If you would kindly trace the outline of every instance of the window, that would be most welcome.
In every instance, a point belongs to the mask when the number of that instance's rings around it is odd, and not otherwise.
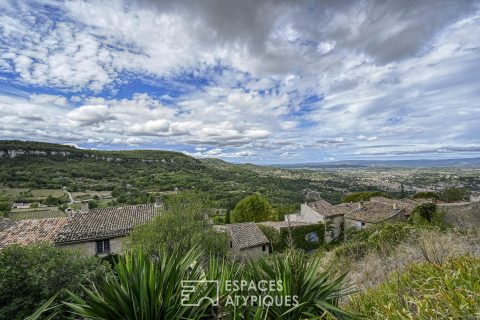
[[[316,232],[310,232],[305,235],[305,240],[309,242],[316,243],[319,241],[318,238],[318,236]]]
[[[266,251],[266,245],[262,245],[262,251]]]
[[[230,241],[230,248],[233,248],[233,243],[234,242]]]
[[[102,240],[96,241],[96,250],[97,254],[111,253],[110,252],[110,240],[108,239],[104,240]]]

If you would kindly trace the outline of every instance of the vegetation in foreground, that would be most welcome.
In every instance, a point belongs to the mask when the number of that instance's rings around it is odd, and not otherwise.
[[[23,246],[13,245],[0,250],[0,319],[24,319],[51,297],[59,292],[58,299],[68,299],[67,293],[62,290],[66,289],[76,293],[81,296],[85,296],[82,286],[89,286],[93,284],[97,287],[101,287],[105,279],[111,276],[110,266],[96,257],[88,257],[80,253],[60,249],[48,244],[37,244],[39,245]],[[60,306],[57,311],[58,316],[67,316],[65,306]]]
[[[343,286],[344,275],[334,279],[332,271],[319,272],[320,259],[307,257],[303,252],[289,251],[281,255],[276,255],[269,259],[258,259],[243,265],[237,265],[211,257],[208,265],[203,265],[199,260],[201,253],[195,248],[183,254],[178,251],[160,250],[154,257],[146,255],[141,249],[130,252],[120,259],[114,270],[116,277],[107,278],[104,285],[100,288],[85,289],[86,299],[70,292],[71,302],[65,303],[75,315],[89,319],[172,319],[292,319],[318,318],[355,319],[359,317],[354,314],[338,308],[338,300],[349,293]],[[182,305],[182,280],[218,280],[220,285],[219,306],[214,306],[210,300],[201,300],[199,306],[193,307]],[[228,283],[236,280],[257,283],[264,280],[268,283],[282,281],[281,289],[277,288],[264,291],[258,287],[245,286],[236,291],[231,290]],[[217,288],[212,282],[206,285],[196,284],[188,303],[195,303],[205,296],[215,298]],[[300,303],[280,306],[267,306],[261,303],[253,302],[252,297],[256,297],[260,300],[269,295],[275,299],[297,296]],[[232,304],[228,301],[241,301]]]
[[[463,256],[452,258],[442,264],[430,263],[413,264],[407,267],[403,272],[391,274],[384,283],[376,287],[354,295],[348,306],[348,310],[366,315],[370,319],[438,319],[469,319],[480,318],[480,257]]]

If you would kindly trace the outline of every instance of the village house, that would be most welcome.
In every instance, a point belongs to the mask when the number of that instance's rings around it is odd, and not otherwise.
[[[80,212],[68,211],[68,217],[40,219],[31,219],[14,222],[7,219],[2,219],[0,231],[0,248],[13,244],[27,245],[42,242],[52,243],[59,247],[79,250],[89,255],[96,255],[119,254],[123,253],[125,237],[132,231],[135,226],[142,225],[153,219],[159,212],[154,204],[132,205],[128,206],[93,209],[88,209],[88,202],[82,202]]]
[[[68,220],[61,232],[55,237],[54,242],[58,247],[81,250],[89,255],[96,255],[119,254],[123,253],[125,237],[132,231],[134,227],[144,224],[151,220],[159,213],[154,204],[130,205],[130,206],[88,209],[88,203],[82,203],[82,209]]]
[[[239,260],[244,261],[250,258],[258,258],[269,254],[271,250],[270,247],[270,242],[257,225],[252,222],[245,222],[247,223],[227,224],[228,225],[215,226],[218,231],[226,232],[229,237],[229,246],[231,254]]]
[[[325,237],[324,241],[328,243],[339,237],[343,228],[343,215],[351,209],[349,204],[333,205],[322,199],[315,201],[301,204],[301,209],[299,213],[285,216],[285,221],[293,222],[316,223],[322,222],[325,226]]]
[[[394,205],[396,204],[398,207],[402,207],[405,208],[405,214],[408,220],[408,218],[412,215],[414,208],[422,203],[420,202],[415,200],[409,199],[392,199],[379,196],[381,197],[372,197],[369,202],[377,202]]]
[[[31,207],[31,203],[13,203],[12,206],[12,208],[21,209],[29,209]]]
[[[381,223],[406,221],[409,216],[408,210],[403,206],[401,206],[397,203],[390,203],[375,201],[369,201],[367,202],[359,202],[355,204],[357,208],[349,212],[344,215],[346,229],[353,228],[361,229],[370,227]]]

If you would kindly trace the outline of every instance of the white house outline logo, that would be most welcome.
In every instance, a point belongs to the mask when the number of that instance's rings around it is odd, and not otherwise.
[[[219,306],[219,290],[220,292],[219,282],[216,280],[181,280],[181,305],[190,307],[199,306],[204,299],[210,301],[213,306]],[[195,303],[190,303],[190,295],[197,290],[199,285],[207,285],[210,284],[214,284],[216,292],[215,299],[210,297],[206,296],[199,298]]]

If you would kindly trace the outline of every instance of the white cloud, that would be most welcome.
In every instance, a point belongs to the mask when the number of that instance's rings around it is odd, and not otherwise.
[[[88,126],[93,125],[107,121],[113,119],[113,116],[107,105],[85,105],[80,107],[69,112],[66,116],[69,121],[73,124],[77,126]]]
[[[429,1],[418,1],[407,4],[396,1],[366,1],[350,4],[327,1],[308,6],[301,2],[265,2],[211,1],[93,2],[73,0],[66,2],[53,2],[48,6],[23,3],[17,6],[9,0],[0,3],[0,71],[8,75],[0,77],[0,132],[3,137],[21,138],[38,137],[45,140],[97,144],[157,145],[198,146],[198,155],[250,157],[266,159],[266,155],[289,157],[297,153],[305,159],[327,159],[333,151],[338,159],[366,150],[378,153],[381,145],[396,145],[390,151],[404,154],[447,146],[452,150],[457,146],[478,144],[480,65],[478,53],[480,46],[480,18],[478,1],[465,0],[433,4]],[[9,84],[26,89],[22,95],[14,96]],[[164,82],[177,90],[162,92]],[[136,82],[152,85],[146,89]]]

